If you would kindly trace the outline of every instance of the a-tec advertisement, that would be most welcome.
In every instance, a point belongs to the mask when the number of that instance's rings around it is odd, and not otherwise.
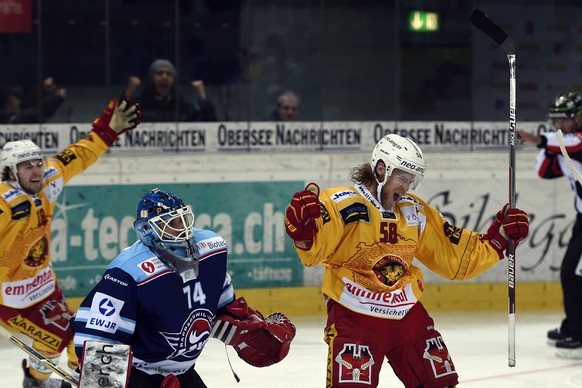
[[[195,227],[213,230],[226,239],[229,245],[229,273],[233,276],[235,287],[248,288],[298,286],[303,284],[303,269],[285,232],[284,225],[284,212],[288,203],[290,187],[299,187],[303,182],[278,182],[260,183],[241,183],[167,184],[157,186],[180,197],[188,204],[192,205],[195,215]],[[137,238],[133,228],[137,204],[142,196],[157,185],[128,185],[124,186],[81,186],[67,187],[61,195],[52,220],[52,258],[61,286],[69,296],[84,296],[101,277],[107,265],[121,250],[134,243]]]

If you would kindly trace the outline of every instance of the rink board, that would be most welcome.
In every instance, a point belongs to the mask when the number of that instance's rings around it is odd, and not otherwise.
[[[134,242],[136,238],[132,228],[136,205],[142,194],[154,187],[160,187],[178,194],[193,205],[197,226],[214,230],[225,238],[229,245],[229,269],[238,294],[256,298],[257,305],[267,312],[287,308],[295,314],[316,314],[324,311],[320,290],[322,267],[304,268],[283,228],[284,211],[291,196],[308,182],[317,182],[322,188],[348,184],[347,175],[351,168],[367,161],[369,153],[283,153],[275,154],[220,154],[131,157],[106,156],[84,173],[73,178],[60,197],[52,222],[53,237],[51,254],[61,287],[69,298],[81,298],[100,278],[107,265],[122,248]],[[517,309],[561,309],[561,294],[559,286],[559,267],[570,235],[573,218],[573,195],[564,179],[546,181],[539,178],[533,169],[534,150],[518,153],[516,184],[519,206],[529,212],[531,223],[530,236],[519,245],[516,255],[517,273]],[[452,224],[484,233],[496,212],[507,200],[507,153],[503,152],[427,153],[428,171],[417,194],[439,210]],[[426,305],[445,310],[490,309],[505,310],[507,301],[507,263],[502,261],[487,273],[462,283],[451,283],[424,269],[427,291],[422,299]]]
[[[429,311],[441,312],[464,311],[507,311],[507,283],[443,283],[441,284],[427,284],[421,301]],[[251,306],[265,314],[276,312],[283,312],[290,316],[300,316],[321,315],[325,314],[325,304],[320,287],[312,286],[301,287],[262,289],[242,289],[237,291],[237,296],[244,296]],[[525,283],[516,285],[516,311],[546,311],[550,312],[562,310],[562,300],[561,287],[559,283]],[[81,298],[69,298],[69,303],[75,311],[81,301]]]

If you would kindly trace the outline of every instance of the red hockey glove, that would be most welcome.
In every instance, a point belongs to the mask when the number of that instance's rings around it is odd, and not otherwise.
[[[505,251],[508,245],[508,239],[512,239],[515,249],[518,245],[528,235],[529,229],[529,222],[527,213],[519,209],[513,208],[508,210],[508,203],[497,214],[493,222],[484,236],[483,239],[488,240],[493,248],[496,250],[501,260],[505,257]]]
[[[211,337],[218,339],[227,345],[233,346],[240,358],[250,365],[257,367],[264,367],[277,363],[286,357],[289,351],[290,345],[296,333],[296,328],[283,313],[275,313],[264,318],[261,313],[250,308],[242,296],[225,307],[230,314],[224,314],[217,317],[211,332]]]
[[[133,103],[129,100],[123,100],[118,104],[117,99],[112,99],[104,110],[100,117],[93,121],[93,130],[107,145],[112,145],[116,138],[123,133],[135,128],[140,122],[141,111],[139,109],[139,104]]]
[[[291,202],[286,211],[285,224],[287,233],[294,241],[303,241],[312,240],[314,235],[317,230],[315,219],[321,216],[319,197],[319,187],[314,183],[309,183],[305,189],[296,193],[292,198]]]
[[[181,388],[181,385],[179,380],[175,375],[171,374],[168,374],[163,380],[160,386],[160,388]]]

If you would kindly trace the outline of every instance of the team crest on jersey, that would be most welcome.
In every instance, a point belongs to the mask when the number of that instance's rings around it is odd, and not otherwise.
[[[372,269],[377,278],[380,282],[389,286],[394,286],[402,277],[406,273],[408,269],[408,265],[405,260],[397,256],[390,255],[382,257],[378,262],[376,262]]]
[[[336,355],[335,360],[338,364],[338,379],[339,383],[348,383],[353,382],[371,385],[372,379],[372,368],[375,363],[373,356],[368,346],[355,344],[346,343],[341,351]]]
[[[436,337],[426,339],[426,346],[424,350],[423,358],[429,360],[433,373],[436,378],[440,378],[449,375],[456,374],[455,368],[447,349],[445,346],[441,336],[440,335]]]
[[[339,210],[339,212],[343,220],[345,225],[355,222],[360,221],[370,222],[368,207],[364,204],[359,202],[354,202],[349,205]]]
[[[37,267],[41,265],[45,262],[48,252],[48,241],[44,235],[36,242],[35,242],[29,251],[27,256],[24,261],[27,266],[32,267]]]
[[[443,231],[446,237],[448,237],[452,244],[458,245],[462,234],[463,228],[460,228],[454,225],[452,225],[447,222],[445,222],[443,227]]]
[[[163,332],[161,333],[172,348],[174,352],[167,359],[173,359],[181,356],[193,359],[197,357],[210,337],[211,325],[213,315],[208,309],[198,309],[193,311],[184,323],[180,332],[175,333]]]

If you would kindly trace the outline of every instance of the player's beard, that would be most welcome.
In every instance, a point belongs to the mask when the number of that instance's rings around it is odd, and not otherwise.
[[[41,177],[40,179],[33,181],[29,180],[26,182],[19,182],[22,189],[28,193],[31,194],[35,195],[39,193],[42,187],[42,185],[43,181]]]

